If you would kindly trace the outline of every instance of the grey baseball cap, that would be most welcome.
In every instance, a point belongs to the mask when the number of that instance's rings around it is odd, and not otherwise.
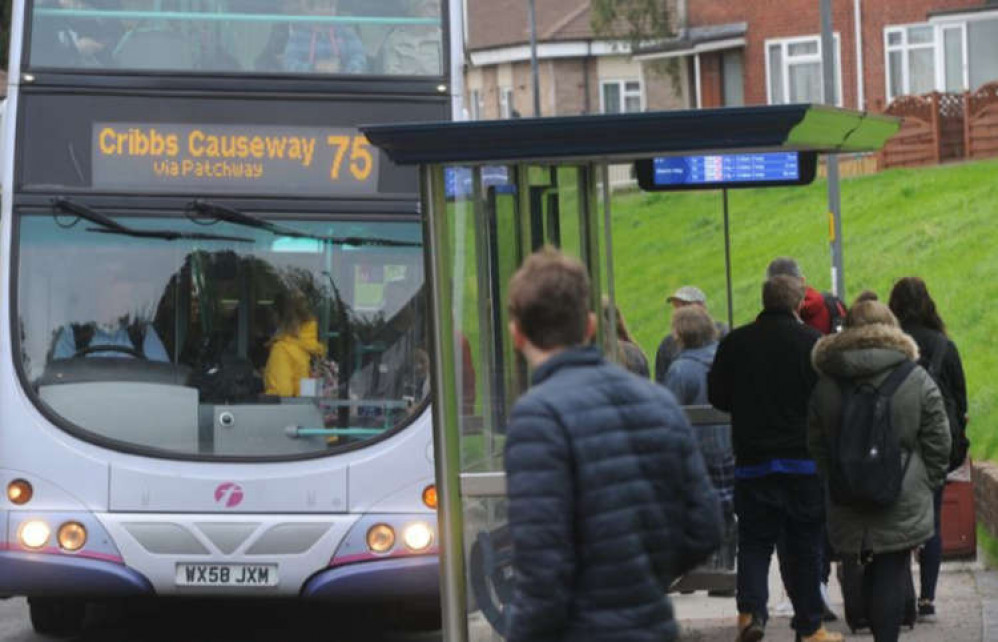
[[[694,286],[684,286],[679,288],[676,292],[667,299],[668,302],[677,301],[688,303],[697,303],[706,304],[706,296],[700,289]]]

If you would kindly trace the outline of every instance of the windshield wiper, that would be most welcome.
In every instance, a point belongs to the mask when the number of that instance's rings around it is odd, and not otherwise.
[[[254,243],[253,239],[244,237],[228,236],[170,230],[151,230],[137,229],[124,225],[101,213],[86,206],[64,199],[53,199],[52,204],[54,208],[65,213],[87,220],[100,226],[99,228],[86,228],[91,232],[122,235],[137,238],[151,238],[167,240],[203,240]]]
[[[204,200],[196,200],[189,204],[189,208],[209,217],[234,224],[268,231],[279,236],[310,239],[337,245],[357,246],[422,247],[422,243],[381,238],[358,237],[354,236],[340,237],[313,234],[290,227],[274,223],[245,213],[235,209]]]

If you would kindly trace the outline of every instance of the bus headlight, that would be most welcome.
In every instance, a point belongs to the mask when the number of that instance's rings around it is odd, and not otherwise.
[[[373,553],[382,554],[389,552],[395,544],[395,532],[392,527],[386,524],[376,524],[369,529],[367,533],[367,546]]]
[[[23,505],[30,501],[33,495],[33,489],[31,485],[28,481],[21,479],[16,479],[9,483],[7,489],[7,496],[9,501],[16,505]]]
[[[41,549],[48,543],[51,533],[50,527],[44,521],[38,520],[30,520],[23,523],[18,530],[18,538],[23,546],[30,549]]]
[[[61,526],[57,534],[57,539],[60,547],[69,552],[75,552],[83,548],[87,540],[87,532],[84,526],[77,522],[67,522]]]
[[[403,533],[403,539],[407,548],[415,552],[420,552],[429,548],[433,541],[433,531],[426,523],[420,522],[407,525]]]

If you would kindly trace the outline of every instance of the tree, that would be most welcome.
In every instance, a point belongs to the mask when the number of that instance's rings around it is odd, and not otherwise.
[[[668,0],[591,0],[591,26],[595,34],[602,37],[625,38],[632,44],[632,50],[637,50],[641,44],[645,45],[659,41],[674,35],[671,13]]]

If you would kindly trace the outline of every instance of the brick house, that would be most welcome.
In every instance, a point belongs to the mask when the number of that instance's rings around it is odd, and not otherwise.
[[[589,0],[545,0],[536,2],[541,116],[673,109],[692,106],[693,100],[689,66],[680,61],[638,61],[631,56],[629,42],[596,37],[591,28]],[[467,11],[465,101],[469,118],[486,119],[534,116],[527,6],[526,0],[466,0]],[[671,8],[677,21],[683,21],[682,10],[685,0],[679,0]]]
[[[833,0],[833,23],[836,45],[836,103],[847,108],[882,110],[897,96],[938,91],[972,90],[998,78],[998,2],[978,0]],[[693,81],[693,104],[703,107],[823,101],[819,0],[688,0],[686,30],[676,39],[637,53],[636,59],[645,62],[680,59]]]

